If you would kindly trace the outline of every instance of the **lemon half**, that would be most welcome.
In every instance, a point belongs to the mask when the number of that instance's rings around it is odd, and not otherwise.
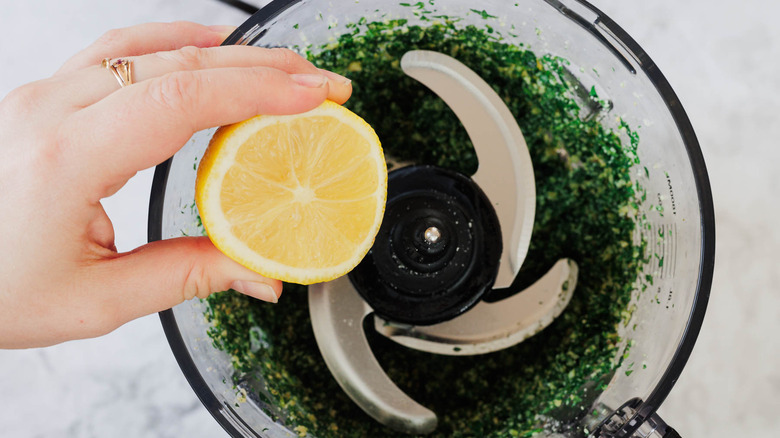
[[[196,185],[196,201],[203,224],[210,239],[219,250],[242,265],[265,276],[292,283],[309,284],[335,279],[352,270],[371,248],[384,214],[387,188],[387,170],[380,142],[374,130],[360,117],[334,102],[327,101],[307,113],[284,116],[262,115],[217,129],[198,167]]]

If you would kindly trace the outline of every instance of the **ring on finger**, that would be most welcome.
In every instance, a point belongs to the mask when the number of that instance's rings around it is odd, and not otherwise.
[[[133,83],[132,70],[132,61],[127,59],[119,59],[113,60],[110,58],[106,58],[102,60],[101,65],[111,71],[119,83],[120,87],[124,87]]]

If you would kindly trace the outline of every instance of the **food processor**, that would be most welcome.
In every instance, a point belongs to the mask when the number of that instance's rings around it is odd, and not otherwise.
[[[470,172],[394,157],[389,149],[388,199],[384,220],[373,247],[361,264],[346,276],[309,287],[300,330],[311,330],[316,348],[300,348],[307,363],[324,363],[315,379],[334,381],[333,403],[355,403],[351,423],[333,422],[330,430],[311,428],[317,418],[288,414],[298,408],[271,381],[294,370],[259,366],[249,371],[236,369],[236,360],[214,340],[213,305],[196,299],[160,313],[164,330],[182,371],[205,406],[231,436],[362,436],[342,425],[368,424],[386,436],[442,434],[441,420],[450,421],[445,408],[426,407],[431,398],[394,380],[381,351],[413,351],[413,356],[398,356],[412,374],[429,359],[450,369],[511,356],[491,372],[509,376],[528,359],[517,349],[572,322],[559,321],[582,309],[578,294],[592,293],[580,280],[600,277],[593,266],[563,251],[529,272],[548,235],[535,229],[548,210],[546,200],[561,194],[543,191],[546,162],[529,153],[530,144],[546,134],[522,128],[511,100],[517,89],[500,87],[480,65],[461,63],[458,54],[410,46],[388,63],[453,113],[471,144],[478,166]],[[461,436],[512,436],[679,437],[656,413],[684,367],[700,329],[711,284],[714,261],[714,214],[706,169],[694,132],[673,90],[644,51],[615,23],[584,0],[471,1],[429,0],[416,3],[359,0],[331,1],[275,0],[254,14],[223,43],[291,48],[309,56],[334,45],[342,34],[357,38],[391,23],[400,34],[445,22],[454,29],[479,29],[488,41],[534,51],[539,69],[553,61],[580,118],[617,134],[631,161],[629,183],[607,174],[603,184],[629,187],[636,197],[618,213],[634,224],[623,247],[636,248],[634,281],[626,285],[630,298],[620,304],[620,317],[610,335],[608,370],[571,389],[572,398],[550,400],[547,408],[533,415],[534,429],[514,429],[514,396],[502,380],[498,398],[484,401],[509,400],[478,432],[459,432]],[[198,132],[174,157],[157,167],[153,183],[149,219],[149,241],[203,233],[193,199],[197,164],[215,129]],[[580,141],[569,137],[548,158],[553,164],[575,171],[584,165],[564,143]],[[273,349],[275,336],[259,325],[249,327],[253,354]],[[552,334],[538,347],[566,357],[572,368],[585,359],[565,350]],[[291,376],[304,385],[310,375]],[[581,318],[582,330],[596,322]],[[362,67],[350,63],[346,76]],[[294,399],[299,405],[308,403],[305,395]]]

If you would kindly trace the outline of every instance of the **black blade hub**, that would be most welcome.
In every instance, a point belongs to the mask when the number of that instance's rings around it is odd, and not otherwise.
[[[372,248],[362,262],[349,275],[357,290],[378,315],[390,321],[419,325],[435,324],[454,318],[474,306],[492,286],[497,275],[502,246],[500,226],[495,211],[484,193],[470,178],[459,173],[432,166],[409,166],[390,172],[388,178],[388,199],[383,223]]]

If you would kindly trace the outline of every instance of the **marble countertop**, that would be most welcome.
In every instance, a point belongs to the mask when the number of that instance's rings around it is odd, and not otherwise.
[[[715,201],[717,228],[717,252],[714,282],[705,322],[693,355],[659,414],[685,437],[771,437],[780,429],[780,292],[780,227],[775,225],[780,214],[780,144],[780,27],[775,22],[780,3],[763,0],[730,1],[676,0],[595,0],[591,2],[626,29],[656,62],[678,94],[696,130],[707,163]],[[170,352],[156,314],[131,322],[105,337],[67,343],[48,348],[0,352],[0,435],[11,437],[216,437],[227,436],[196,399]],[[96,0],[44,0],[33,2],[16,1],[4,4],[0,22],[0,97],[21,84],[51,75],[65,59],[110,29],[150,21],[190,20],[208,24],[240,24],[247,15],[214,0],[136,0],[123,9],[119,3]],[[116,245],[121,252],[146,243],[146,218],[152,169],[140,172],[124,189],[103,203],[116,228]]]

